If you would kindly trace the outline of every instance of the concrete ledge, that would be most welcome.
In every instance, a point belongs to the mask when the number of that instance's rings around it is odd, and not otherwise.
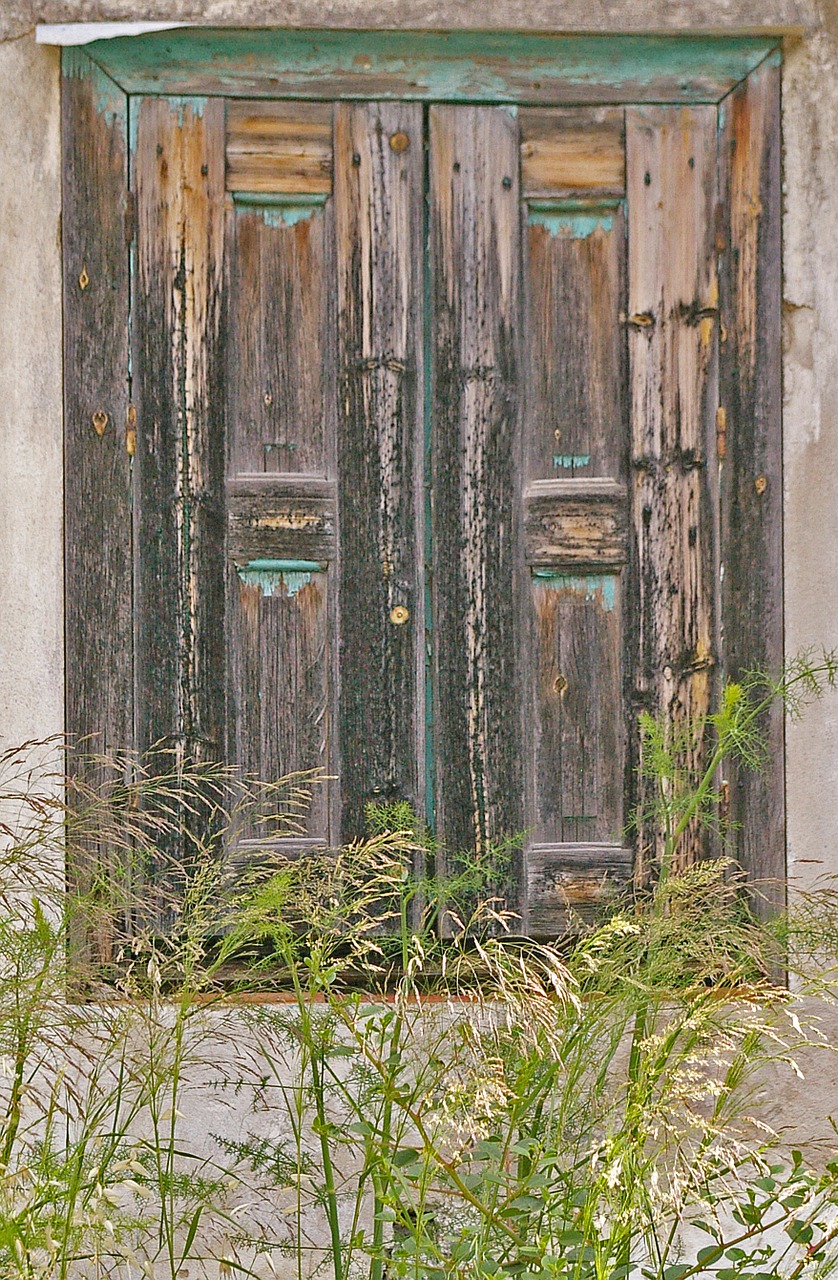
[[[731,34],[802,34],[820,26],[817,0],[631,0],[470,0],[465,4],[460,0],[168,0],[149,0],[141,6],[130,0],[13,0],[0,17],[0,38],[31,29],[37,23],[129,21],[191,22],[214,25],[390,29],[523,29],[546,32],[606,33],[610,32]]]

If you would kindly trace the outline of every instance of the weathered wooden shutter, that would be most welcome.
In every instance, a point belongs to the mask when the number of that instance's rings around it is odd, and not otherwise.
[[[78,54],[65,62],[65,226],[68,730],[144,751],[160,740],[193,759],[225,759],[267,779],[296,770],[322,771],[302,842],[332,846],[362,833],[366,801],[405,798],[428,817],[451,853],[522,835],[523,849],[499,891],[531,935],[558,933],[629,877],[635,852],[623,832],[637,791],[637,714],[641,707],[680,719],[710,710],[722,676],[781,659],[778,334],[778,68],[769,60],[720,104],[566,107],[124,97]],[[781,719],[773,719],[775,773],[766,781],[729,780],[747,865],[773,874],[782,868]],[[106,191],[105,210],[95,215],[90,193]],[[655,833],[644,831],[643,854],[656,852]],[[686,855],[706,849],[691,832]]]

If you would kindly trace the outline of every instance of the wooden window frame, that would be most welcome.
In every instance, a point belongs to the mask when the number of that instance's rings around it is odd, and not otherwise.
[[[718,675],[730,680],[751,669],[777,670],[783,661],[780,174],[780,42],[777,38],[678,36],[562,36],[490,32],[315,31],[201,28],[102,41],[63,53],[65,402],[66,604],[67,731],[74,736],[96,735],[102,748],[118,750],[133,740],[133,603],[131,462],[137,438],[131,398],[127,321],[132,285],[125,246],[133,234],[134,207],[127,183],[133,95],[245,98],[374,99],[552,106],[619,104],[710,104],[718,111],[715,240],[718,274],[719,344],[715,438],[705,460],[718,488],[718,546],[724,571],[715,587],[720,626]],[[766,882],[763,899],[781,903],[785,890],[784,720],[779,705],[766,719],[770,761],[762,773],[732,772],[726,782],[739,859],[753,878]],[[94,311],[97,331],[123,335],[103,349],[89,323]],[[84,218],[92,189],[101,218],[94,228]],[[94,467],[89,460],[92,439],[100,451]]]

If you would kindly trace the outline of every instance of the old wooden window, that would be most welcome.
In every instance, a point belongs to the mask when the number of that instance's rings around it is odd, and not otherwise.
[[[549,935],[632,867],[623,830],[636,779],[640,707],[681,716],[710,708],[722,676],[779,662],[782,653],[779,302],[779,71],[777,51],[751,41],[521,39],[512,53],[499,37],[345,33],[187,33],[107,43],[65,55],[63,80],[68,731],[143,750],[162,739],[268,776],[315,767],[330,775],[310,811],[308,838],[330,845],[359,834],[368,798],[408,798],[451,849],[527,832],[509,896],[530,934]],[[782,722],[775,720],[770,771],[730,782],[741,857],[757,875],[783,874]]]

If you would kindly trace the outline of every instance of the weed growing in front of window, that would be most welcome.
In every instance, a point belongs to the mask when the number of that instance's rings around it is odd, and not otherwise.
[[[457,854],[444,881],[432,873],[436,849],[405,806],[373,809],[368,839],[344,849],[284,858],[277,837],[299,832],[312,779],[295,778],[267,787],[219,767],[186,765],[160,752],[142,771],[130,760],[78,757],[68,781],[49,767],[62,743],[31,744],[2,758],[0,882],[0,1273],[13,1278],[282,1275],[356,1280],[530,1277],[581,1280],[820,1277],[834,1268],[838,1224],[838,1163],[796,1150],[766,1125],[755,1089],[822,1051],[810,991],[832,998],[838,919],[835,892],[812,895],[766,925],[752,914],[739,870],[724,856],[681,869],[678,840],[697,820],[716,829],[719,768],[731,756],[759,766],[761,713],[777,697],[794,710],[835,682],[836,661],[799,659],[774,683],[757,676],[729,689],[711,720],[683,731],[712,736],[707,768],[698,780],[684,776],[672,728],[647,719],[643,760],[656,785],[638,826],[656,825],[663,853],[648,883],[599,922],[554,944],[527,940],[495,894],[510,856],[508,842],[477,860]],[[783,965],[795,973],[794,993],[776,980]],[[67,893],[64,855],[74,871]]]

